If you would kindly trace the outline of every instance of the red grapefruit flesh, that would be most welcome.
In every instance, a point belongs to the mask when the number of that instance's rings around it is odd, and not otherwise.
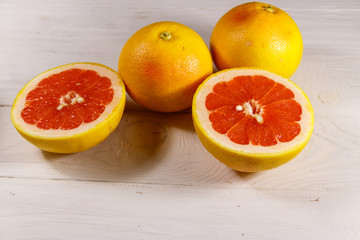
[[[302,107],[295,101],[293,92],[282,84],[276,82],[264,76],[256,75],[253,76],[238,76],[227,82],[223,81],[218,83],[214,86],[213,91],[207,95],[205,103],[206,107],[210,112],[209,117],[213,127],[218,132],[227,135],[231,141],[240,144],[249,144],[267,146],[275,145],[278,141],[283,142],[288,142],[295,138],[301,131],[298,121],[301,119]]]
[[[110,79],[106,77],[102,77],[92,70],[85,70],[74,68],[50,76],[40,81],[36,88],[27,93],[25,107],[21,112],[21,116],[27,124],[35,124],[38,129],[59,129],[68,130],[78,127],[83,123],[88,123],[97,119],[105,111],[105,106],[112,101],[114,93]]]

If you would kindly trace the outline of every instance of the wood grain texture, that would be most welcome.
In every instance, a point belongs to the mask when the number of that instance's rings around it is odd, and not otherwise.
[[[335,191],[283,190],[276,190],[249,188],[242,188],[238,191],[230,185],[226,187],[210,186],[200,188],[188,186],[151,185],[95,182],[85,184],[77,181],[60,181],[25,179],[0,179],[0,204],[7,207],[0,212],[0,234],[6,239],[19,239],[19,229],[23,239],[213,239],[358,239],[359,235],[358,227],[360,206],[357,193],[347,192],[339,194]]]
[[[138,29],[152,22],[170,20],[186,24],[199,33],[208,45],[213,26],[224,13],[241,2],[233,0],[222,1],[158,0],[151,1],[81,0],[45,1],[1,0],[0,5],[0,228],[0,239],[216,239],[328,239],[341,240],[360,239],[360,111],[360,78],[358,72],[360,66],[360,0],[337,1],[329,0],[311,1],[277,0],[270,3],[287,11],[299,25],[304,41],[304,54],[300,67],[291,79],[305,91],[312,103],[315,111],[315,129],[309,144],[299,156],[281,167],[264,172],[251,174],[235,172],[213,158],[203,147],[194,132],[190,110],[172,114],[164,114],[147,111],[128,98],[123,119],[113,134],[98,146],[81,153],[65,155],[43,152],[24,140],[16,131],[10,120],[10,109],[15,96],[25,83],[38,74],[52,67],[71,62],[88,61],[103,63],[116,70],[118,56],[126,40]]]

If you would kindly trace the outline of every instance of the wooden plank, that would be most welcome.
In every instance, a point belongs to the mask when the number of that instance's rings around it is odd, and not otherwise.
[[[252,188],[241,188],[230,186],[218,186],[210,184],[206,187],[157,185],[153,185],[67,181],[59,181],[28,179],[8,179],[0,178],[0,207],[0,220],[0,238],[5,239],[120,239],[263,239],[358,239],[360,232],[360,206],[359,202],[360,192],[316,191],[267,190]]]
[[[230,7],[236,6],[245,2],[246,1],[228,0],[224,1],[212,0],[201,1],[185,0],[173,0],[170,2],[166,0],[156,0],[150,1],[142,0],[136,1],[114,0],[105,0],[101,2],[94,0],[74,0],[76,1],[65,0],[60,2],[56,1],[38,0],[34,0],[30,3],[22,0],[8,0],[6,1],[2,1],[2,6],[21,6],[45,8],[49,6],[55,6],[58,8],[63,8],[72,3],[73,3],[72,7],[80,7],[84,9],[95,7],[96,8],[110,8],[114,7],[119,8],[119,7],[160,9],[165,8],[199,8],[203,9],[214,8],[227,9]],[[360,3],[356,0],[344,0],[340,2],[338,1],[321,0],[314,2],[307,0],[301,1],[275,0],[270,3],[285,9],[290,8],[302,10],[304,9],[308,10],[315,9],[327,9],[335,11],[345,9],[355,11],[360,8]]]
[[[345,116],[360,117],[359,113],[353,109],[360,109],[360,97],[359,93],[360,87],[360,78],[357,73],[357,71],[360,67],[360,58],[333,58],[304,56],[304,58],[299,68],[291,78],[308,96],[313,106],[316,117],[320,116],[325,117],[327,116],[331,118],[336,116],[347,117]]]

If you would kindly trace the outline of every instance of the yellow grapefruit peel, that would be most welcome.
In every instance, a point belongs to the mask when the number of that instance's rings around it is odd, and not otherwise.
[[[231,9],[220,18],[213,29],[210,40],[210,48],[214,62],[218,70],[240,67],[253,67],[270,71],[284,77],[289,78],[296,70],[301,62],[303,51],[303,40],[299,29],[294,20],[284,11],[272,5],[259,2],[249,2],[237,6]]]
[[[213,65],[211,55],[207,46],[203,40],[195,31],[184,25],[176,22],[165,21],[151,24],[144,27],[139,30],[130,37],[124,46],[119,57],[118,70],[127,88],[127,92],[135,102],[151,110],[162,112],[176,112],[191,107],[193,95],[201,82],[207,77],[213,73]]]

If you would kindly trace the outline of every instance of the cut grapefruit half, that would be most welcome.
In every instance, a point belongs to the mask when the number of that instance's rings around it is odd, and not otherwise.
[[[194,95],[192,112],[195,130],[202,144],[213,156],[235,170],[245,172],[255,172],[274,168],[287,162],[296,156],[307,144],[312,134],[314,122],[313,109],[309,100],[301,89],[289,80],[264,70],[236,68],[220,71],[210,76],[201,84]]]
[[[124,109],[126,96],[124,84],[118,73],[111,69],[103,65],[95,63],[73,63],[60,66],[49,70],[37,76],[24,86],[16,97],[11,112],[11,119],[15,127],[22,136],[31,143],[43,150],[51,152],[62,153],[70,153],[82,151],[91,148],[106,138],[117,126],[122,116]]]

